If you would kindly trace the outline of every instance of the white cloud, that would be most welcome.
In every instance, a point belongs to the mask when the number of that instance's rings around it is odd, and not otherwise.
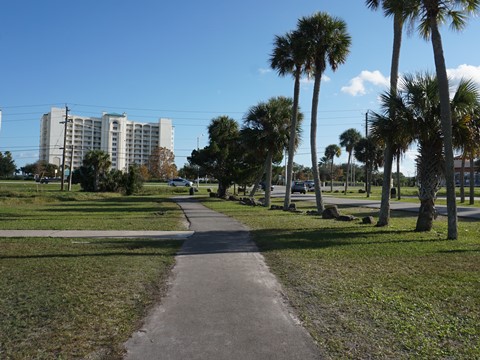
[[[364,95],[368,92],[366,85],[368,83],[378,87],[380,86],[383,87],[389,85],[389,79],[383,75],[380,71],[376,70],[372,72],[367,70],[365,70],[360,73],[360,75],[350,80],[349,85],[341,88],[342,92],[349,94],[353,96]]]
[[[447,73],[449,77],[451,83],[456,85],[462,79],[468,80],[470,79],[480,86],[480,66],[475,66],[464,64],[452,69],[447,69]]]
[[[309,84],[313,84],[314,80],[313,77],[306,77],[308,76],[301,78],[300,81],[301,84],[305,84],[305,85]]]
[[[261,75],[264,75],[271,72],[273,70],[266,68],[268,69],[264,68],[259,68],[258,71]]]

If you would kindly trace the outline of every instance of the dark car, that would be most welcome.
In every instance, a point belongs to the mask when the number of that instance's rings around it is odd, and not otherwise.
[[[294,181],[291,188],[291,193],[300,192],[298,193],[306,194],[307,190],[307,186],[306,186],[305,182],[301,181]]]

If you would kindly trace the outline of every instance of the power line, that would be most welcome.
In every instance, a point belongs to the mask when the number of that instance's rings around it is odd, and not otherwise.
[[[103,105],[82,104],[75,103],[70,106],[71,111],[76,111],[75,106],[90,108],[105,109],[119,109],[137,111],[167,112],[174,113],[188,113],[211,114],[227,114],[229,113],[244,114],[248,111],[210,110],[191,110],[169,109],[142,108],[140,107],[116,106]],[[2,106],[2,109],[31,108],[34,107],[64,107],[63,103],[52,103],[50,104],[20,105],[12,106]],[[327,113],[350,112],[363,112],[367,110],[363,108],[358,108],[356,109],[343,109],[323,110],[319,109],[317,113]],[[310,114],[310,111],[303,111],[304,114]],[[87,113],[89,111],[84,111],[80,110],[80,112]],[[37,114],[35,113],[22,113],[25,114]]]

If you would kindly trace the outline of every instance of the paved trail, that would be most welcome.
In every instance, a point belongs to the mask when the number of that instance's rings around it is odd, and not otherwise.
[[[249,236],[248,230],[237,221],[208,209],[191,198],[177,199],[191,224],[190,230],[194,230],[195,234],[186,240],[177,259],[177,263],[174,269],[171,287],[162,302],[147,319],[142,329],[133,335],[126,345],[127,350],[126,359],[236,359],[240,360],[271,359],[319,359],[318,353],[313,341],[291,313],[281,294],[281,289],[276,279],[269,271],[262,256]]]

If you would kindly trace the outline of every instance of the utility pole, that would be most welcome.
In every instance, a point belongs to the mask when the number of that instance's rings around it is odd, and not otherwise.
[[[72,184],[73,170],[74,151],[74,149],[73,140],[72,142],[71,150],[70,163],[70,168],[68,184],[68,191],[71,191]]]
[[[365,180],[366,178],[365,184],[366,188],[365,189],[367,198],[368,197],[370,197],[370,178],[369,174],[370,166],[368,157],[367,157],[365,165]],[[365,115],[365,135],[368,142],[368,114],[369,110],[368,109]]]
[[[64,180],[65,175],[66,145],[67,136],[68,116],[69,109],[67,105],[65,107],[65,120],[59,123],[64,124],[64,138],[62,155],[62,159],[61,180],[61,191],[65,190],[64,189],[64,185],[65,179]]]

